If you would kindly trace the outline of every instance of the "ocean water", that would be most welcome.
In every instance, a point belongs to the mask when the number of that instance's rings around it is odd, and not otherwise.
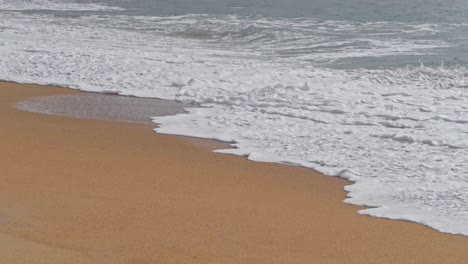
[[[153,118],[162,126],[156,132],[218,139],[231,142],[236,148],[218,152],[245,155],[251,160],[295,164],[351,180],[345,202],[369,207],[359,213],[380,217],[414,221],[448,233],[468,235],[468,15],[468,2],[461,0],[438,1],[434,0],[353,0],[345,1],[323,0],[196,0],[0,0],[0,79],[26,83],[51,84],[92,91],[175,100],[202,107],[188,109],[188,114]]]

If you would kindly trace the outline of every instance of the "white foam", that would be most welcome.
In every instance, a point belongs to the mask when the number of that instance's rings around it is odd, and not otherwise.
[[[247,92],[225,93],[222,98],[234,98],[228,103],[217,100],[214,96],[209,100],[203,98],[198,100],[211,108],[190,110],[190,114],[153,119],[162,126],[156,132],[211,138],[235,142],[236,150],[226,150],[221,152],[247,156],[251,160],[296,164],[315,169],[329,175],[339,176],[356,182],[346,189],[350,193],[346,202],[373,207],[360,212],[374,216],[415,221],[448,233],[467,234],[468,198],[467,134],[468,128],[463,121],[468,116],[468,111],[463,110],[467,99],[463,87],[466,83],[466,68],[455,68],[450,71],[446,68],[432,69],[422,66],[390,73],[385,70],[366,71],[362,70],[349,71],[315,70],[317,74],[306,79],[310,90],[302,89],[304,78],[297,82],[297,86],[277,85],[254,89]],[[424,85],[405,76],[419,74],[425,79]],[[426,75],[427,71],[444,72],[447,78]],[[395,76],[389,84],[376,81],[387,75]],[[453,118],[437,116],[431,111],[420,111],[421,106],[433,108],[436,113]],[[192,100],[195,93],[186,91],[183,95],[191,95],[186,100]],[[447,88],[455,79],[459,87]],[[449,99],[457,93],[457,100]],[[406,85],[392,84],[402,81]],[[179,100],[184,100],[185,96],[178,96]]]
[[[161,125],[157,132],[217,139],[230,142],[237,148],[218,152],[247,156],[252,160],[296,164],[350,180],[355,183],[346,187],[349,203],[372,206],[361,212],[375,216],[416,221],[445,232],[468,235],[468,137],[468,115],[466,90],[468,73],[465,67],[427,67],[423,65],[409,68],[368,70],[364,69],[340,70],[327,69],[319,65],[349,58],[430,54],[451,44],[432,36],[445,29],[441,26],[408,24],[402,34],[400,23],[349,23],[345,21],[315,21],[311,19],[277,19],[195,15],[171,17],[83,16],[76,18],[63,18],[42,14],[25,14],[4,12],[0,21],[0,79],[20,82],[59,85],[91,91],[109,92],[146,97],[156,97],[198,104],[204,107],[189,110],[188,114],[153,119]],[[5,9],[4,2],[0,2],[0,9]],[[418,36],[411,40],[411,33]]]
[[[66,11],[111,11],[109,10],[117,11],[125,10],[119,7],[113,7],[95,3],[82,3],[62,2],[58,0],[54,1],[48,0],[0,0],[0,10],[5,11],[29,11],[33,10]]]

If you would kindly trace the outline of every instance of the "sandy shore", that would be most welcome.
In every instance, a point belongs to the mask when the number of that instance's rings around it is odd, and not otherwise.
[[[208,150],[221,143],[155,134],[148,125],[90,120],[36,114],[13,109],[14,102],[33,96],[78,93],[70,90],[48,87],[0,83],[0,263],[212,263],[468,263],[468,237],[443,234],[418,224],[372,218],[356,214],[359,207],[343,204],[345,180],[320,175],[309,170],[290,166],[251,162],[239,157],[212,153]]]

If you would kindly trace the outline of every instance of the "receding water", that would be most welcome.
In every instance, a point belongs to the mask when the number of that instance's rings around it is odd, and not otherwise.
[[[53,115],[77,117],[79,118],[105,120],[114,120],[138,123],[147,123],[152,124],[151,119],[152,116],[165,116],[185,113],[185,108],[194,106],[169,100],[154,99],[100,94],[86,94],[47,96],[35,97],[17,103],[17,108],[27,111]]]

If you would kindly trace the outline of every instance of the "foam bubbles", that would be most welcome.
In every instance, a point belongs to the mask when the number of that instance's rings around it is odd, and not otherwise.
[[[120,11],[124,9],[117,7],[106,6],[101,4],[93,3],[82,3],[80,4],[76,3],[56,1],[46,0],[0,0],[0,11],[38,11],[42,10],[57,11],[109,11],[111,10],[116,11]]]
[[[328,175],[334,175],[356,182],[345,189],[350,193],[346,202],[373,207],[361,212],[375,216],[416,221],[449,233],[468,234],[466,226],[468,207],[468,181],[467,174],[468,128],[463,121],[468,115],[466,107],[466,68],[429,68],[422,66],[402,70],[360,70],[350,71],[316,70],[316,74],[305,78],[310,89],[303,89],[302,80],[295,86],[277,84],[245,92],[225,94],[222,98],[231,98],[228,104],[222,100],[199,98],[208,109],[190,109],[190,114],[154,119],[162,125],[158,132],[220,139],[233,142],[237,150],[226,150],[222,153],[241,154],[253,160],[295,164],[315,169]],[[403,76],[418,75],[425,78],[410,79]],[[421,107],[430,108],[434,111],[420,111]],[[448,78],[439,78],[445,73]],[[427,72],[438,72],[433,76]],[[392,81],[382,82],[389,77]]]

